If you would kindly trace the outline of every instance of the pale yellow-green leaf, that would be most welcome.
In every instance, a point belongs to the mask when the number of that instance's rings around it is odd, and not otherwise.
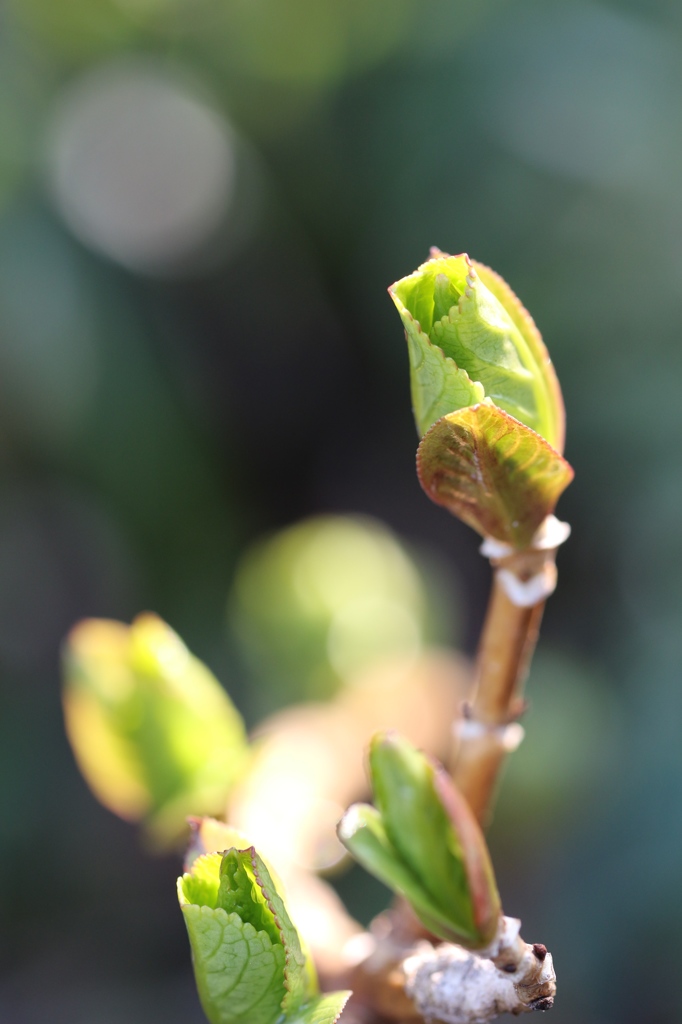
[[[188,813],[216,813],[223,808],[229,789],[246,767],[249,755],[243,723],[227,695],[210,671],[189,652],[178,636],[158,616],[140,615],[131,626],[107,620],[84,620],[69,634],[64,653],[64,708],[67,732],[82,772],[96,796],[114,812],[130,820],[143,820],[150,834],[163,843],[182,833]]]

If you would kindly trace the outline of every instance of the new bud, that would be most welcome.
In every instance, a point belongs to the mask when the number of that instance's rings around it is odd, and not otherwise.
[[[194,859],[188,872],[178,879],[178,897],[190,940],[195,977],[203,1009],[211,1024],[335,1024],[349,996],[349,991],[319,995],[314,969],[302,946],[299,935],[290,918],[279,887],[266,864],[253,847],[242,849],[232,847],[224,851],[202,855]],[[219,822],[211,825],[214,839],[218,837]]]
[[[353,805],[339,824],[339,838],[358,861],[368,870],[407,899],[424,925],[438,937],[472,948],[482,948],[492,941],[500,924],[501,908],[492,866],[482,833],[471,811],[442,768],[395,733],[380,733],[372,740],[369,762],[375,806]]]
[[[564,409],[559,385],[550,359],[533,320],[504,280],[484,265],[471,260],[465,253],[454,257],[433,249],[431,258],[414,272],[388,288],[404,324],[410,356],[412,401],[420,437],[442,416],[488,400],[542,436],[560,454],[564,446]]]

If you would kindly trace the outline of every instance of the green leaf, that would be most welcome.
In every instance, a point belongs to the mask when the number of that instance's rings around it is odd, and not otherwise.
[[[228,914],[222,909],[186,904],[182,908],[192,948],[196,982],[202,1006],[211,1024],[274,1024],[280,1014],[284,993],[284,948],[274,943],[265,932],[258,932],[250,923],[242,921],[236,913]]]
[[[492,537],[519,549],[527,547],[543,520],[552,513],[561,494],[574,477],[572,466],[538,434],[491,403],[485,402],[444,416],[425,435],[418,448],[417,469],[422,487],[433,501],[445,507],[485,537]]]
[[[521,357],[522,352],[528,360],[527,346],[498,303],[490,303],[491,294],[479,287],[471,291],[471,296],[463,296],[459,305],[433,325],[432,336],[435,344],[460,367],[465,368],[470,377],[481,384],[486,397],[540,433],[548,428],[542,418],[540,390],[533,373],[527,369]]]
[[[476,930],[461,846],[435,789],[433,763],[396,733],[378,733],[372,740],[369,760],[375,802],[391,843],[439,907],[447,906],[449,917],[463,934],[476,937]]]
[[[263,1004],[258,1006],[254,1024],[272,1024],[280,1014],[291,1015],[319,993],[312,963],[303,951],[299,937],[268,868],[253,847],[200,855],[194,859],[189,870],[178,881],[178,897],[188,927],[197,984],[204,1009],[212,1023],[230,1024],[242,1021],[242,1008],[249,992],[233,986],[231,971],[243,967],[246,977],[263,986]],[[271,1011],[277,994],[276,1013],[270,1018],[261,1016],[262,1008]],[[239,945],[235,930],[238,926],[248,941]],[[227,977],[221,980],[217,975],[224,962]],[[278,969],[277,977],[268,973],[273,963]],[[254,956],[253,964],[245,960],[247,953]],[[219,823],[213,822],[214,830],[220,836]],[[219,949],[223,949],[222,959],[215,959]]]
[[[466,801],[457,791],[443,768],[395,733],[378,733],[373,739],[370,750],[370,772],[376,808],[361,804],[352,806],[339,824],[339,837],[355,858],[373,874],[407,899],[422,922],[436,935],[471,948],[480,948],[492,941],[499,925],[501,907],[493,870],[484,837]]]
[[[339,823],[338,832],[340,840],[358,862],[388,887],[406,898],[419,918],[429,930],[447,940],[461,942],[467,945],[476,940],[475,932],[462,930],[454,927],[449,915],[441,910],[423,885],[421,880],[402,859],[389,840],[379,812],[369,805],[355,804],[348,809]]]
[[[252,874],[273,917],[286,953],[285,972],[285,984],[287,991],[283,1005],[284,1012],[291,1012],[301,1004],[303,1000],[317,992],[317,984],[311,961],[307,958],[302,948],[298,933],[291,920],[282,897],[279,893],[264,861],[252,848],[251,855]]]
[[[441,917],[446,917],[450,928],[476,946],[491,940],[497,926],[500,913],[499,897],[482,833],[466,803],[454,788],[442,768],[395,732],[376,734],[370,746],[370,766],[374,797],[389,839],[401,858],[411,869],[429,895]]]
[[[485,396],[540,433],[551,432],[551,427],[545,416],[546,407],[542,376],[533,372],[533,359],[525,340],[502,306],[476,276],[473,284],[461,297],[460,301],[440,320],[434,322],[431,335],[433,341],[475,380],[483,385]],[[475,274],[473,266],[470,273]]]
[[[336,1024],[351,994],[351,991],[339,991],[320,996],[307,1004],[285,1020],[284,1024]]]
[[[434,322],[449,312],[466,292],[471,263],[466,256],[451,257],[439,250],[433,249],[429,260],[420,266],[415,272],[392,285],[389,292],[401,314],[403,309],[408,312],[410,317],[417,321],[425,333],[430,336]]]
[[[432,343],[419,324],[407,310],[399,307],[405,331],[409,351],[413,411],[420,435],[424,434],[432,424],[442,416],[454,409],[474,404],[483,400],[485,393],[483,386],[471,380],[466,371],[458,367],[452,359],[447,357],[441,349]]]
[[[252,857],[255,851],[251,848],[243,851],[232,849],[225,852],[220,865],[220,882],[216,904],[229,914],[236,913],[244,921],[252,924],[257,931],[265,931],[274,943],[283,944],[277,924],[253,872]]]
[[[491,268],[473,259],[472,264],[475,268],[478,276],[491,293],[498,299],[523,338],[542,379],[548,424],[545,429],[537,430],[559,454],[563,454],[565,439],[565,412],[561,388],[550,357],[539,330],[530,314],[505,280]]]
[[[449,774],[440,766],[435,766],[433,782],[436,795],[448,818],[456,841],[456,856],[462,856],[466,880],[466,886],[471,905],[474,923],[479,941],[487,943],[492,941],[498,929],[502,909],[491,859],[484,835],[467,801],[455,786]]]
[[[189,652],[178,636],[158,617],[148,614],[138,617],[130,627],[109,620],[88,620],[79,624],[69,636],[64,654],[64,706],[67,731],[79,766],[95,795],[111,810],[129,820],[144,821],[153,838],[162,843],[173,840],[184,831],[187,813],[215,813],[223,807],[230,789],[245,767],[250,754],[242,721],[224,690],[205,666]]]
[[[184,874],[178,881],[178,893],[181,906],[187,903],[191,903],[212,908],[217,908],[220,883],[220,867],[222,860],[222,853],[213,853],[197,857],[193,862],[191,871]]]
[[[439,417],[487,398],[542,435],[558,450],[563,448],[564,410],[557,378],[544,345],[532,319],[507,284],[490,269],[462,254],[454,257],[433,249],[431,259],[388,289],[405,326],[410,354],[413,409],[420,434],[424,434]]]

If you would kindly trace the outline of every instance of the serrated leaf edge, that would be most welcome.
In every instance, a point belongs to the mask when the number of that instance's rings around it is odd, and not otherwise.
[[[297,1008],[294,1012],[294,1016],[288,1016],[281,1021],[281,1024],[299,1024],[302,1014],[312,1007],[317,1002],[333,996],[340,996],[345,997],[334,1019],[328,1024],[337,1024],[352,994],[352,990],[340,990],[336,992],[323,993]]]
[[[444,258],[464,259],[468,268],[467,279],[467,288],[460,298],[457,307],[461,314],[461,305],[477,278],[488,288],[504,308],[530,348],[532,353],[544,371],[543,377],[548,385],[552,407],[556,410],[555,425],[557,436],[550,445],[559,455],[563,455],[565,440],[565,406],[560,384],[551,358],[540,331],[531,315],[516,293],[502,276],[483,262],[471,258],[467,253],[451,254],[432,245],[429,257],[412,273],[401,278],[388,287],[388,293],[401,314],[408,316],[428,343],[446,358],[450,360],[460,372],[467,373],[450,357],[446,357],[439,346],[433,344],[417,320],[404,305],[395,292],[396,285],[419,276],[433,260]],[[482,385],[467,374],[467,378],[474,384]],[[500,296],[502,292],[504,301]]]
[[[284,984],[288,992],[292,992],[289,977],[289,970],[292,958],[299,967],[304,968],[306,957],[301,947],[301,960],[294,956],[294,952],[285,940],[284,929],[281,920],[274,907],[272,898],[258,871],[258,856],[255,847],[251,846],[248,851],[251,859],[251,868],[256,882],[272,915],[281,939],[281,943],[285,953],[285,971]],[[290,920],[293,929],[298,934],[296,927]],[[285,900],[281,897],[283,905]]]
[[[205,917],[214,917],[218,920],[227,923],[239,923],[245,935],[250,938],[256,936],[266,938],[268,947],[273,947],[276,945],[266,931],[257,929],[249,922],[245,921],[235,911],[229,914],[221,907],[212,908],[206,905],[200,905],[187,902],[181,908],[183,913],[190,912],[198,914]]]
[[[306,963],[306,954],[300,946],[300,959],[285,937],[285,930],[279,914],[275,908],[274,901],[267,885],[263,879],[258,864],[260,858],[255,847],[251,845],[241,850],[234,848],[238,854],[248,854],[250,868],[257,885],[273,918],[285,956],[284,971],[284,986],[287,992],[291,993],[290,975],[294,965],[304,970]],[[195,859],[189,871],[184,872],[177,880],[178,899],[182,910],[189,906],[200,906],[190,902],[184,892],[183,882],[186,876],[192,877],[196,866],[205,860],[217,857],[222,858],[227,851],[213,851],[201,855]],[[211,908],[203,905],[200,909],[212,912],[216,910],[226,913],[222,908]],[[298,930],[289,918],[292,929],[298,936]],[[285,902],[280,893],[281,904],[285,907]],[[248,922],[243,922],[244,926],[254,927]],[[267,872],[268,868],[264,861],[261,861]],[[273,887],[277,884],[271,879]],[[254,934],[261,934],[255,930]]]
[[[423,329],[420,323],[404,305],[401,299],[394,293],[394,285],[390,285],[388,291],[396,306],[400,315],[408,318],[415,327],[420,339],[428,349],[432,351],[443,364],[449,364],[474,388],[480,388],[482,395],[481,402],[488,401],[483,384],[479,381],[475,381],[464,368],[460,367],[452,357],[446,355],[440,346],[431,341],[428,335]],[[436,399],[430,403],[429,409],[437,404],[442,394],[442,389]],[[424,431],[425,436],[437,420]],[[405,336],[409,346],[409,339],[405,328]],[[464,295],[460,299],[460,303],[465,297]]]
[[[460,367],[452,357],[445,354],[442,348],[433,342],[422,328],[418,320],[403,306],[406,315],[416,327],[418,333],[428,347],[436,353],[444,363],[449,363],[473,385],[477,385],[485,392],[484,386],[480,382],[473,379],[464,368]],[[461,296],[460,302],[465,297]]]

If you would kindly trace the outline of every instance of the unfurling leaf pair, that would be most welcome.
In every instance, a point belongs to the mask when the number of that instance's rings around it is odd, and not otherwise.
[[[187,814],[221,813],[230,788],[248,764],[249,750],[242,721],[226,693],[208,669],[190,653],[178,636],[158,617],[148,614],[139,616],[131,626],[108,620],[87,620],[79,624],[69,635],[64,654],[64,706],[67,732],[82,772],[99,801],[127,820],[143,820],[155,842],[166,843],[185,831]]]
[[[366,869],[408,900],[420,920],[434,935],[470,948],[482,948],[494,939],[500,922],[501,908],[492,866],[482,833],[467,803],[455,788],[444,770],[395,733],[380,733],[372,740],[369,762],[375,806],[356,804],[347,811],[339,824],[339,837],[350,852]]]
[[[432,249],[432,259],[388,289],[404,324],[409,350],[413,409],[421,441],[418,457],[419,478],[428,495],[481,533],[520,549],[528,546],[543,520],[553,512],[559,496],[574,476],[571,468],[562,456],[565,430],[564,410],[560,387],[550,359],[534,322],[507,284],[496,273],[465,255],[451,256]]]
[[[320,996],[313,967],[305,952],[271,872],[253,847],[239,848],[234,846],[224,851],[202,854],[193,861],[188,872],[178,879],[178,895],[190,939],[196,982],[204,1012],[212,1024],[335,1024],[349,996],[349,992],[336,992]],[[216,838],[235,840],[242,846],[235,831],[213,822],[211,830]]]

